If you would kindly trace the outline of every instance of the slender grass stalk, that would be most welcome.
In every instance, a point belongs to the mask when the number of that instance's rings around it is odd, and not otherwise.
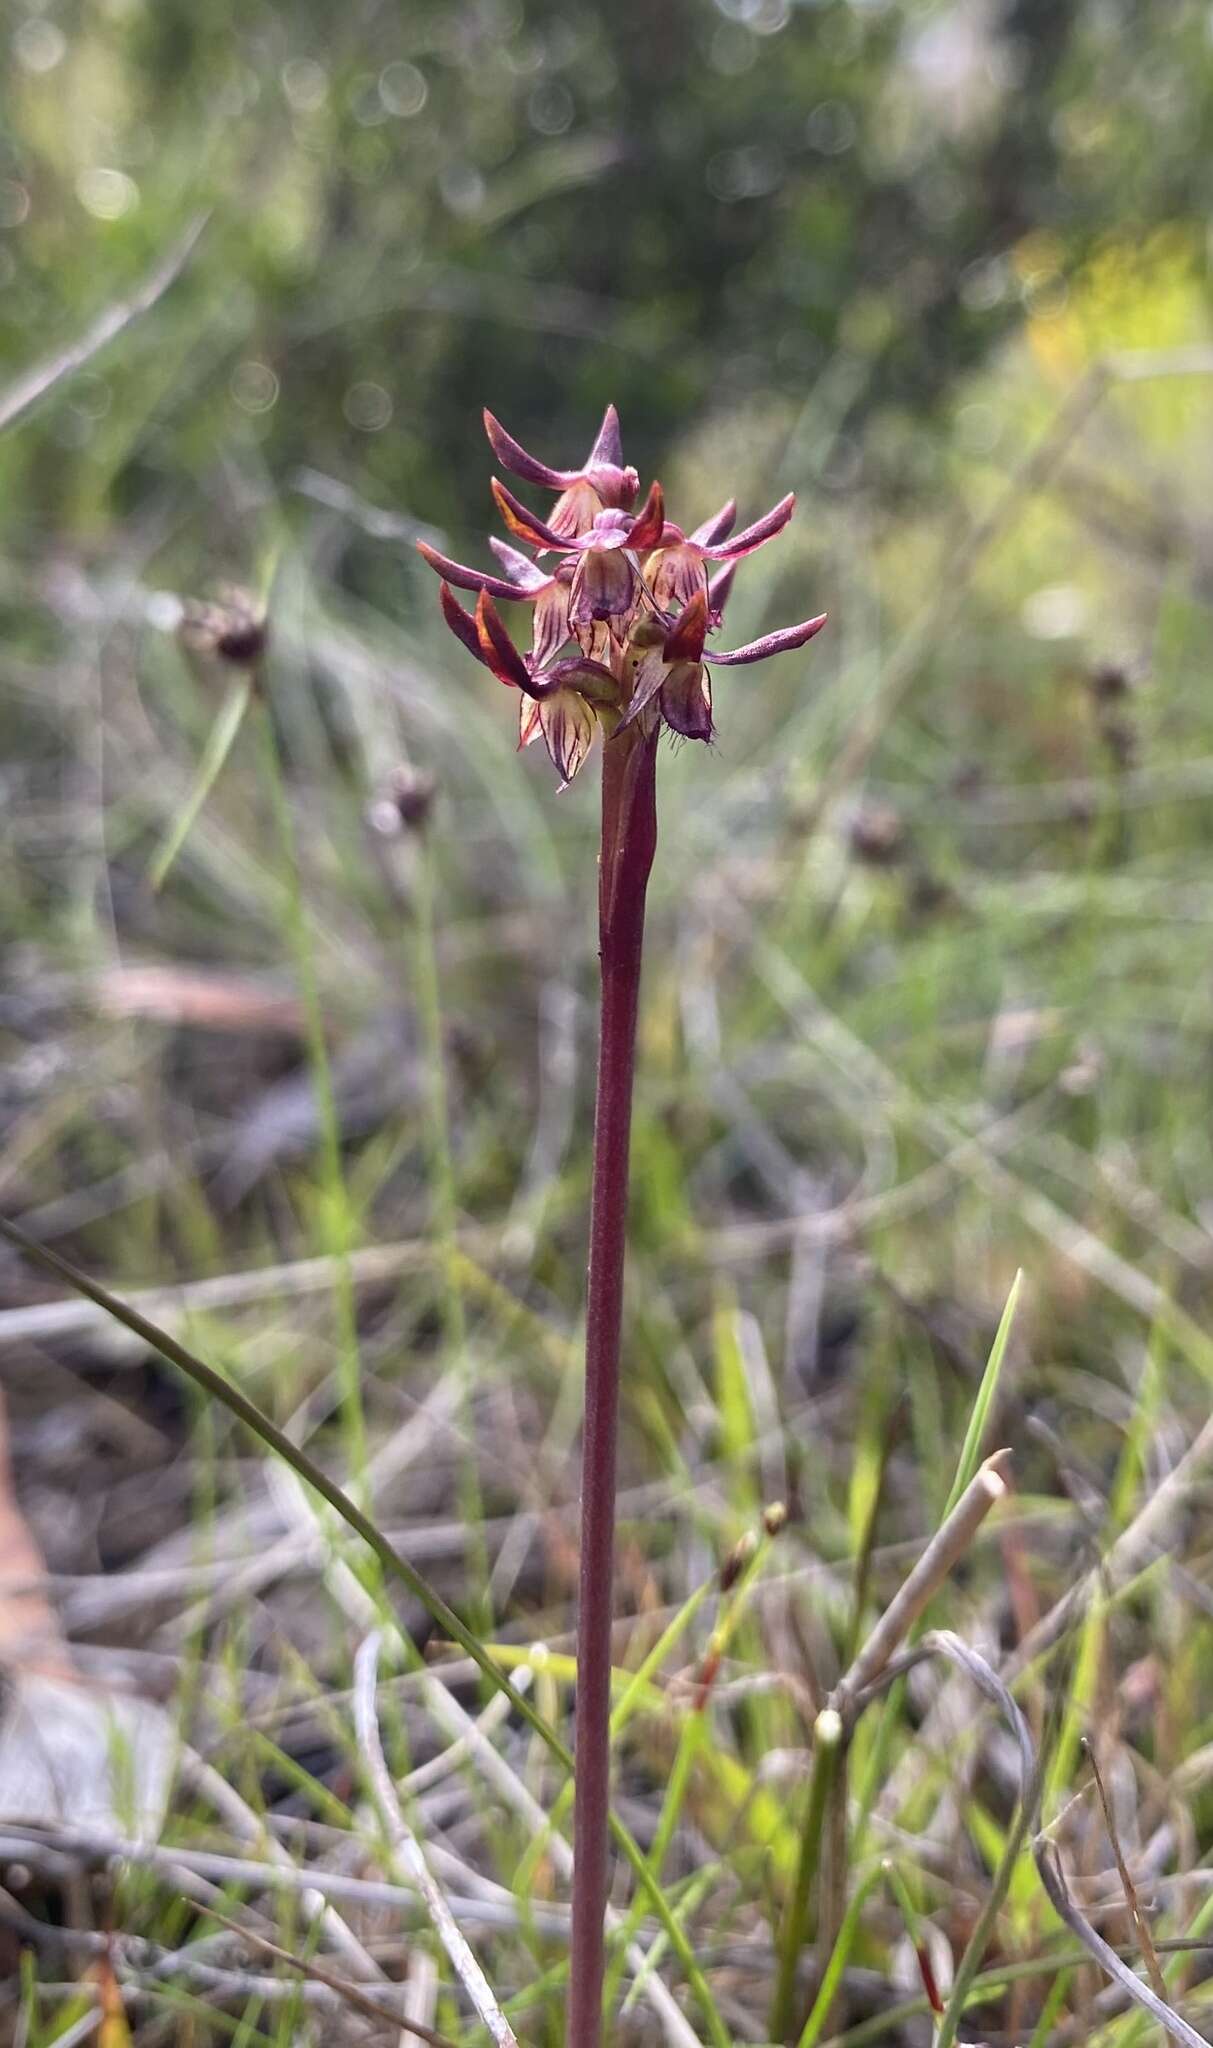
[[[433,852],[422,832],[414,870],[414,926],[411,952],[418,1013],[425,1048],[427,1088],[426,1118],[433,1225],[440,1256],[440,1313],[444,1342],[455,1363],[466,1448],[459,1469],[459,1508],[467,1534],[471,1623],[479,1635],[492,1633],[488,1559],[478,1464],[472,1424],[473,1379],[468,1344],[463,1268],[457,1244],[457,1204],[434,910]]]
[[[1018,1860],[1028,1834],[1031,1818],[1030,1803],[1024,1800],[1008,1835],[986,1899],[955,1972],[946,2008],[940,2020],[936,2035],[935,2048],[951,2048],[957,2038],[959,2026],[1003,1904],[1011,1885]]]
[[[720,1867],[716,1864],[708,1864],[686,1883],[685,1889],[673,1910],[679,1922],[688,1922],[711,1889],[720,1879]],[[621,2005],[621,2012],[625,2014],[638,2003],[648,1979],[659,1966],[669,1945],[668,1937],[664,1930],[655,1936],[642,1968],[636,1972]]]
[[[661,1883],[665,1860],[677,1831],[696,1769],[701,1762],[711,1762],[711,1734],[708,1718],[714,1686],[725,1656],[746,1609],[749,1591],[764,1567],[773,1535],[782,1522],[755,1542],[752,1536],[744,1537],[718,1575],[725,1588],[720,1616],[702,1655],[689,1710],[685,1713],[648,1859],[655,1882]],[[606,2006],[613,2009],[629,1944],[638,1930],[644,1909],[643,1898],[637,1897],[630,1906],[606,1981]],[[611,1719],[612,1736],[618,1734],[620,1711],[618,1704]]]
[[[356,1304],[351,1264],[353,1221],[342,1161],[340,1129],[312,943],[305,907],[296,833],[270,705],[258,703],[266,784],[277,833],[284,882],[287,936],[293,954],[302,1003],[309,1068],[317,1106],[321,1147],[324,1247],[333,1259],[338,1348],[338,1381],[352,1492],[361,1496],[367,1456]]]
[[[244,672],[230,686],[206,740],[195,780],[184,802],[172,818],[149,867],[148,880],[153,892],[161,891],[181,850],[189,836],[229,756],[253,698],[255,684],[252,672]]]
[[[941,1519],[942,1527],[976,1474],[991,1415],[998,1392],[1011,1333],[1021,1295],[1023,1280],[1022,1269],[1016,1270],[969,1417],[958,1462]],[[890,1745],[904,1705],[904,1688],[900,1683],[891,1689],[883,1705],[858,1800],[858,1819],[853,1838],[856,1854],[862,1851],[871,1812],[887,1770]],[[910,1633],[912,1642],[920,1631],[920,1624]]]
[[[1072,1972],[1070,1968],[1061,1968],[1057,1973],[1041,2006],[1041,2010],[1027,2048],[1044,2048],[1045,2042],[1049,2039],[1070,1987]],[[980,1978],[972,1988],[975,1997]]]
[[[797,2048],[815,2048],[823,2033],[839,1990],[858,1930],[863,1908],[869,1896],[883,1878],[883,1869],[878,1866],[862,1879],[850,1901],[824,1971],[816,1998],[798,2040]]]
[[[813,1733],[813,1758],[807,1810],[800,1838],[800,1850],[794,1887],[789,1899],[779,1942],[779,1961],[770,2028],[771,2038],[777,2043],[789,2038],[795,2001],[797,1966],[806,1941],[811,1890],[819,1861],[823,1819],[843,1734],[841,1716],[828,1707],[818,1714]]]
[[[571,1961],[567,2048],[595,2048],[601,2037],[608,1868],[611,1639],[618,1399],[631,1114],[646,891],[656,844],[656,737],[633,726],[620,731],[604,746],[599,900],[601,1011],[587,1296],[585,1403],[582,1452],[580,1596],[578,1621]]]

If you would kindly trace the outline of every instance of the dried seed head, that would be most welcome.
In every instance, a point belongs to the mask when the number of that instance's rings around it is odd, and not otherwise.
[[[246,590],[233,586],[224,586],[217,603],[193,600],[185,602],[178,630],[183,644],[193,652],[238,668],[255,669],[263,658],[268,642],[268,626],[264,607]]]
[[[786,1525],[788,1518],[788,1510],[785,1502],[778,1501],[767,1504],[763,1512],[763,1524],[766,1534],[772,1538],[778,1535]]]
[[[851,850],[856,859],[870,866],[883,867],[894,866],[905,852],[906,836],[903,818],[895,806],[888,802],[872,800],[861,805],[850,822],[849,839]]]
[[[385,809],[390,808],[395,820],[395,829],[419,833],[424,831],[432,812],[438,786],[432,774],[402,763],[390,777],[383,801]]]
[[[1089,676],[1088,685],[1091,695],[1098,704],[1107,704],[1119,702],[1129,695],[1133,686],[1131,677],[1123,665],[1115,662],[1106,662],[1098,665]]]
[[[726,1593],[734,1586],[753,1557],[757,1546],[753,1531],[747,1531],[727,1554],[720,1567],[719,1578],[721,1590]]]

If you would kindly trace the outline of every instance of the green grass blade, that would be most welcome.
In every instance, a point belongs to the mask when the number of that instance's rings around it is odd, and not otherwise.
[[[802,1829],[797,1871],[779,1938],[779,1955],[771,2023],[772,2039],[785,2040],[791,2028],[796,1994],[797,1967],[807,1940],[810,1897],[819,1862],[822,1827],[844,1732],[840,1716],[828,1707],[818,1715],[814,1730],[812,1771],[807,1809]]]
[[[950,1513],[972,1479],[982,1459],[985,1433],[998,1386],[1023,1282],[1023,1272],[1020,1268],[1016,1273],[993,1342],[986,1367],[971,1412],[956,1472],[944,1511],[944,1519]]]
[[[878,1866],[861,1881],[848,1905],[838,1937],[822,1978],[816,1998],[797,2043],[797,2048],[815,2048],[820,2039],[836,1997],[855,1941],[863,1908],[870,1894],[882,1880],[883,1872]]]
[[[253,678],[246,673],[234,682],[225,697],[208,734],[193,785],[185,802],[170,825],[149,865],[148,878],[154,893],[162,888],[224,766],[246,716],[253,694]]]
[[[1016,1867],[1028,1833],[1034,1804],[1033,1788],[1025,1787],[1015,1821],[1008,1834],[1000,1863],[994,1874],[984,1903],[956,1970],[951,1991],[936,2034],[934,2048],[951,2048],[956,2039],[960,2022],[978,1976],[985,1951],[994,1931],[998,1916],[1012,1883]]]

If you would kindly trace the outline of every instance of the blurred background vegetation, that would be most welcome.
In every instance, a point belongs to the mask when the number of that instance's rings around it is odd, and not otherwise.
[[[1015,1445],[1028,1552],[985,1553],[950,1618],[995,1649],[1010,1644],[1151,1496],[1205,1419],[1212,1366],[1213,704],[1209,689],[1213,12],[1191,0],[613,0],[351,1],[11,0],[0,21],[0,417],[26,378],[114,312],[114,336],[11,413],[0,439],[0,1200],[32,1230],[126,1287],[208,1283],[160,1303],[337,1468],[386,1438],[458,1388],[424,1462],[390,1474],[376,1503],[455,1599],[521,1639],[567,1622],[593,1033],[593,775],[557,798],[546,761],[514,754],[511,707],[442,629],[417,534],[481,562],[490,505],[482,404],[546,460],[579,459],[608,400],[620,406],[628,455],[690,527],[735,492],[745,522],[795,488],[795,526],[741,573],[726,640],[826,608],[831,627],[806,653],[717,681],[717,745],[665,753],[638,1117],[627,1430],[622,1612],[683,1598],[775,1490],[792,1500],[787,1592],[735,1647],[823,1679],[873,1597],[864,1544],[922,1537],[943,1509],[982,1361],[1017,1265],[1028,1274],[994,1428]],[[235,1614],[187,1577],[156,1600],[123,1597],[125,1575],[248,1558],[290,1514],[218,1420],[86,1314],[56,1321],[44,1282],[0,1256],[0,1356],[20,1483],[79,1659],[169,1700],[184,1645],[199,1661],[182,1707],[261,1812],[350,1791],[324,1694],[348,1679],[349,1607],[268,1582]],[[1204,1494],[1182,1524],[1186,1577],[1151,1576],[1048,1696],[1114,1726],[1164,1825],[1177,1771],[1213,1731],[1213,1638],[1191,1582],[1213,1540]],[[161,888],[149,872],[197,782],[227,686],[168,633],[177,600],[228,581],[273,590],[266,703],[252,708]],[[748,1769],[805,1738],[784,1696],[739,1714],[719,1738]],[[960,1868],[986,1874],[999,1798],[975,1778],[948,1816]],[[736,1870],[703,1910],[747,1929],[793,1851]],[[1189,1773],[1168,1854],[1209,1854],[1209,1769]],[[387,796],[401,763],[437,789],[425,830],[398,825]],[[1057,1931],[1033,1893],[1003,1929],[1004,1953],[1028,1957]],[[272,1766],[243,1727],[252,1710],[303,1717]],[[497,1816],[471,1855],[508,1878],[519,1825]],[[656,1733],[627,1757],[637,1801],[659,1784],[669,1757]],[[962,1946],[971,1904],[924,1881],[927,1902]],[[762,1996],[741,1984],[729,2009],[740,2038],[762,2038]],[[504,1935],[489,1958],[507,1989],[531,1969]],[[919,1712],[903,1706],[883,1763],[911,1754]],[[353,1249],[352,1293],[305,1265]],[[324,1145],[324,1066],[331,1061],[341,1147]],[[694,1822],[717,1845],[729,1831],[714,1788]],[[558,1989],[529,2024],[535,2041],[559,2032]],[[165,1932],[145,1891],[129,1923]],[[895,1773],[886,1819],[911,1830]],[[892,1936],[866,1958],[892,1983]],[[468,1533],[469,1471],[485,1518]]]

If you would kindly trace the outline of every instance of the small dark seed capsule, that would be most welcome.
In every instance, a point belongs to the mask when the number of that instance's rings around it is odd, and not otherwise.
[[[390,777],[382,797],[373,809],[373,822],[380,831],[423,831],[428,823],[438,788],[433,776],[420,768],[399,767]]]
[[[1109,704],[1121,701],[1129,694],[1132,686],[1128,672],[1121,664],[1109,662],[1098,665],[1090,675],[1089,688],[1092,696],[1099,704]]]
[[[194,652],[234,667],[255,668],[263,658],[268,641],[268,627],[265,614],[251,594],[229,586],[223,593],[221,602],[189,601],[184,607],[179,632],[183,643]]]
[[[267,644],[267,633],[264,622],[237,626],[223,632],[216,640],[215,651],[220,658],[235,665],[251,666],[261,658]]]
[[[735,1585],[754,1554],[756,1543],[753,1532],[747,1532],[737,1543],[722,1562],[719,1575],[721,1590],[726,1593]]]
[[[851,821],[849,838],[852,852],[857,859],[871,866],[892,866],[900,860],[905,850],[906,838],[904,822],[899,811],[890,803],[873,801],[864,805]]]

